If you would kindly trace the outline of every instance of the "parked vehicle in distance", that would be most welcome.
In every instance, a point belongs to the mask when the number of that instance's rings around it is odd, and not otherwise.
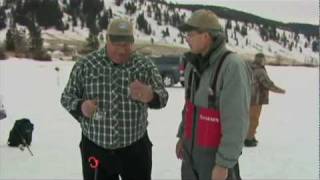
[[[161,56],[155,56],[157,57],[151,56],[151,58],[157,67],[163,79],[164,84],[166,87],[170,87],[174,85],[179,82],[180,82],[180,73],[179,69],[180,65],[180,55],[165,55]]]
[[[184,75],[185,67],[187,62],[186,60],[186,56],[188,52],[185,53],[181,55],[180,54],[179,61],[179,71],[180,77],[179,79],[182,86],[184,86]]]

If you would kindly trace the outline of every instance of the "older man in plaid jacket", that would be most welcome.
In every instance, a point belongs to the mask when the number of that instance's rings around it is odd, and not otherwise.
[[[62,95],[61,100],[62,105],[79,121],[82,129],[82,139],[80,145],[82,158],[83,174],[85,180],[95,179],[104,180],[118,180],[120,175],[122,180],[151,180],[151,167],[152,163],[151,150],[152,145],[147,134],[147,108],[161,108],[166,105],[168,98],[168,94],[164,87],[162,79],[155,65],[148,59],[134,52],[133,47],[134,38],[133,33],[133,26],[130,21],[123,19],[115,19],[110,24],[107,31],[107,42],[106,47],[90,54],[76,62],[71,73],[69,81]]]

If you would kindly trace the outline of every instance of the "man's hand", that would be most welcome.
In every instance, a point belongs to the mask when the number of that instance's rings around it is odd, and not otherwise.
[[[177,143],[176,146],[176,155],[178,159],[182,159],[183,157],[183,143],[182,138],[180,138]]]
[[[212,173],[211,180],[225,180],[227,178],[228,174],[228,169],[224,167],[218,166],[220,165],[215,165],[212,171]]]
[[[85,100],[81,105],[81,111],[84,116],[88,118],[91,118],[93,115],[95,111],[96,113],[97,107],[97,102],[94,100]]]
[[[129,87],[130,89],[130,94],[132,99],[140,101],[145,103],[149,103],[153,98],[153,91],[151,87],[137,80],[135,80],[135,81],[131,83]]]
[[[284,94],[287,92],[283,89],[278,87],[274,87],[270,89],[272,91],[276,93]]]
[[[287,92],[283,89],[279,88],[279,89],[278,93],[285,94]]]

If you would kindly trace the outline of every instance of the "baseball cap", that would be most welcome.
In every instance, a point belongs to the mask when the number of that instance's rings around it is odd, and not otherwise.
[[[186,32],[194,30],[206,31],[217,32],[223,32],[222,27],[219,22],[218,19],[217,15],[213,12],[209,10],[201,9],[193,12],[190,18],[184,23],[178,27],[180,31]]]
[[[124,42],[133,43],[134,41],[133,30],[133,26],[131,22],[127,19],[123,18],[118,18],[120,19],[114,19],[109,25],[107,31],[107,36],[112,43],[117,42]]]

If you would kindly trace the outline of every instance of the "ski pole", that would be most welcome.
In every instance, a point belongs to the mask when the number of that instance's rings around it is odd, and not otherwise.
[[[31,156],[33,156],[33,154],[30,148],[30,147],[24,138],[22,138],[22,143],[23,141],[24,146],[26,146]]]
[[[27,148],[31,156],[33,156],[33,154],[27,142],[26,141],[26,140],[21,134],[19,130],[18,129],[18,134],[20,137],[21,138],[23,147],[19,146],[20,150],[24,151],[22,150],[24,150],[24,147],[28,147]]]
[[[93,169],[94,169],[94,180],[97,180],[98,176],[98,171],[99,163],[100,161],[94,156],[90,156],[88,159],[90,167]]]

